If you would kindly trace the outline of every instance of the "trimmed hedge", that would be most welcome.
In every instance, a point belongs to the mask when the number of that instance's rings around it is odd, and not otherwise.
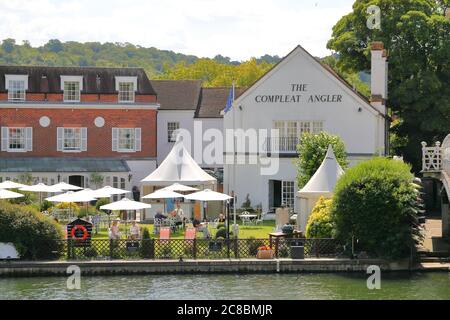
[[[61,226],[51,219],[45,216],[31,206],[23,206],[17,205],[4,201],[0,201],[0,242],[13,242],[20,255],[21,259],[37,259],[42,260],[59,258],[58,253],[61,251],[59,247],[62,243],[54,240],[63,239],[63,232]]]
[[[332,238],[334,229],[332,220],[331,216],[331,212],[332,200],[320,197],[318,201],[313,209],[311,214],[308,220],[306,228],[306,238]]]
[[[410,171],[410,166],[400,161],[383,158],[376,158],[361,163],[347,170],[337,182],[334,195],[331,214],[335,225],[336,237],[351,247],[352,237],[356,240],[357,249],[365,251],[372,255],[389,258],[399,258],[408,257],[415,245],[421,241],[422,237],[416,215],[421,212],[421,203],[419,186],[413,183],[414,176]]]

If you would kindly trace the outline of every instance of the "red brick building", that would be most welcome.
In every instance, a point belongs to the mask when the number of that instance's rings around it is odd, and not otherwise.
[[[140,180],[156,167],[157,138],[156,133],[158,104],[156,94],[143,69],[131,68],[97,68],[0,66],[0,134],[1,138],[0,161],[0,180],[8,179],[19,179],[24,173],[31,173],[35,182],[51,184],[62,181],[86,187],[98,187],[93,174],[102,176],[106,184],[128,189],[140,185]]]

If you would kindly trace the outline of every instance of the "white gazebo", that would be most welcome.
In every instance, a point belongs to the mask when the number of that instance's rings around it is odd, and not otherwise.
[[[160,165],[149,175],[141,181],[144,185],[161,186],[169,186],[175,183],[191,186],[196,185],[211,188],[217,183],[217,179],[205,172],[196,162],[191,156],[184,146],[182,141],[177,141],[171,151]]]
[[[337,181],[344,171],[343,170],[337,161],[331,145],[329,145],[326,155],[322,163],[315,173],[304,187],[298,192],[297,196],[299,203],[299,213],[297,216],[297,228],[300,230],[305,231],[307,222],[312,210],[320,197],[331,198],[333,194],[333,191]]]

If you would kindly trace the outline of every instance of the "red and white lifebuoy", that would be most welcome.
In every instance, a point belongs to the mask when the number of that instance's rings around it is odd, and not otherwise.
[[[82,225],[74,225],[71,231],[71,238],[74,239],[82,241],[86,240],[89,235],[89,233],[86,227]],[[83,232],[83,236],[81,237],[77,237],[75,233],[76,231],[77,230],[82,230]]]

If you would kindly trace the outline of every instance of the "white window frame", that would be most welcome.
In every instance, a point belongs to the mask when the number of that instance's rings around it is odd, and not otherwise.
[[[32,127],[1,127],[1,151],[14,153],[19,152],[26,152],[33,151],[33,134]],[[23,143],[24,147],[19,149],[14,148],[10,148],[10,144],[11,140],[10,131],[10,130],[14,129],[19,129],[23,130]]]
[[[83,89],[83,76],[61,76],[61,89],[63,92],[63,101],[65,102],[72,103],[76,103],[81,101],[81,92]],[[79,98],[77,99],[67,99],[68,97],[68,93],[65,89],[65,84],[68,83],[78,83],[79,88],[78,92],[75,92],[75,98]]]
[[[116,76],[115,79],[115,88],[118,93],[118,102],[121,103],[134,103],[135,101],[135,93],[138,89],[138,85],[137,78],[136,76]],[[123,101],[120,99],[120,84],[123,83],[132,83],[134,92],[133,93],[133,98],[132,102],[127,100]]]
[[[135,152],[136,144],[136,137],[135,128],[118,128],[118,147],[117,151],[120,152]],[[131,136],[127,138],[128,142],[126,144],[131,142],[132,143],[132,147],[131,148],[127,148],[121,147],[121,133],[125,130],[130,133],[131,133]]]
[[[18,102],[22,101],[26,101],[26,92],[28,89],[28,75],[14,75],[6,74],[5,77],[5,88],[8,92],[8,101]],[[19,82],[23,83],[23,89],[21,90],[14,90],[13,92],[13,83],[16,83]],[[14,98],[14,94],[16,93],[19,92],[19,98]]]
[[[118,128],[112,128],[112,151],[124,153],[139,152],[141,151],[141,128],[122,128],[116,127]],[[133,132],[134,143],[133,144],[133,148],[120,148],[120,140],[121,130],[132,130]]]
[[[118,91],[118,102],[121,103],[134,103],[135,101],[135,87],[134,82],[124,82],[122,81],[118,83],[119,90]],[[123,86],[126,85],[131,85],[131,90],[123,90]],[[123,99],[124,97],[125,96],[129,97],[129,99]]]
[[[57,151],[68,153],[74,153],[87,151],[87,128],[85,127],[58,127],[57,130]],[[79,147],[77,148],[67,148],[65,147],[66,139],[66,130],[79,130],[79,137],[75,137],[79,139]]]
[[[168,143],[172,143],[176,142],[176,136],[174,136],[174,132],[175,132],[180,129],[180,122],[176,121],[169,121],[171,122],[167,122],[167,139]],[[171,129],[171,125],[174,125],[173,129],[172,127]]]
[[[291,209],[294,209],[295,203],[295,181],[292,181],[282,180],[282,184],[281,191],[282,201],[285,205]]]

